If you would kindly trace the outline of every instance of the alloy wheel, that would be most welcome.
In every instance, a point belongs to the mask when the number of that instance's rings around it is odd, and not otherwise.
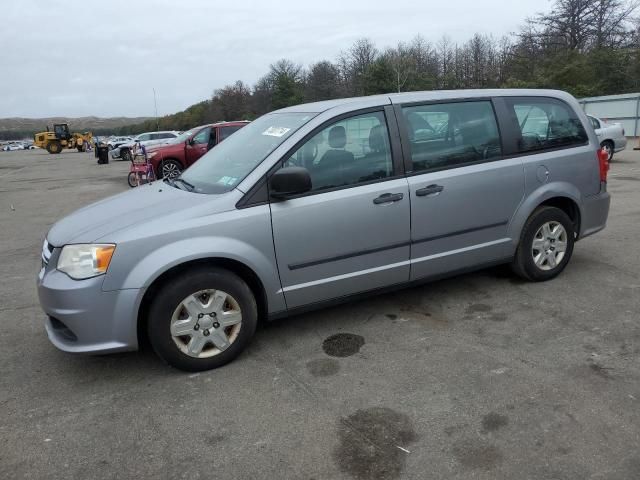
[[[180,175],[181,171],[177,165],[173,162],[163,162],[162,169],[162,176],[165,178],[174,178]]]

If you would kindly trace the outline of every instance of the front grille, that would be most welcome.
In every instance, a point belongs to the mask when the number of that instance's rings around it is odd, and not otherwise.
[[[42,256],[42,262],[43,266],[48,265],[52,252],[53,254],[54,247],[50,244],[48,243],[47,239],[45,239],[43,244],[41,256]]]

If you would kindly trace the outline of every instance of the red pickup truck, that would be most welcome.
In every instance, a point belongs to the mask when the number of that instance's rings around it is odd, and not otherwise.
[[[155,170],[158,178],[178,176],[182,171],[194,163],[209,150],[233,133],[248,124],[248,121],[235,121],[233,122],[222,122],[196,127],[181,134],[169,144],[158,145],[147,148],[147,155]]]

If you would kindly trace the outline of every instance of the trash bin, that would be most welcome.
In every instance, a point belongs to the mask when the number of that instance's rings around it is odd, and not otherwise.
[[[109,162],[109,150],[107,146],[102,146],[102,145],[97,147],[98,164],[108,164]]]

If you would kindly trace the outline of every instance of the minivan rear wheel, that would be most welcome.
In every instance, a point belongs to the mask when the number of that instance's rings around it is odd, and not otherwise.
[[[243,280],[231,272],[220,268],[205,268],[201,267],[187,272],[166,283],[160,288],[150,306],[147,331],[149,340],[155,352],[166,362],[173,367],[187,371],[203,371],[219,367],[235,359],[249,343],[255,332],[257,324],[257,304],[251,290]]]
[[[575,232],[573,223],[567,214],[559,208],[547,206],[537,208],[525,223],[515,257],[512,263],[512,268],[516,274],[530,281],[545,281],[554,278],[562,272],[570,260],[573,251],[575,239]]]

